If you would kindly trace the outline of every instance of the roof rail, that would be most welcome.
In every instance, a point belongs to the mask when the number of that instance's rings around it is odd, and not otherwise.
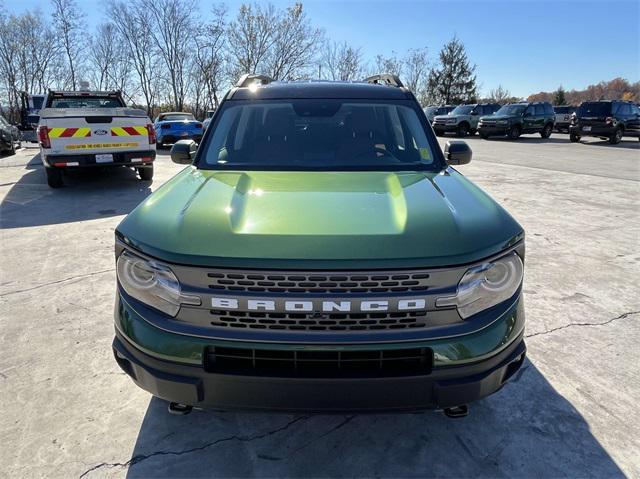
[[[241,88],[242,87],[248,87],[249,85],[257,83],[261,85],[266,85],[276,80],[268,76],[256,74],[243,74],[235,85],[235,87]]]
[[[388,85],[401,88],[405,87],[397,75],[389,74],[378,74],[365,78],[363,81],[367,83]]]

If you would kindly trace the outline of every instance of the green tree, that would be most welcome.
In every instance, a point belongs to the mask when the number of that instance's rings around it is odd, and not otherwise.
[[[553,99],[553,104],[556,105],[565,105],[566,103],[565,91],[562,86],[558,86],[560,87],[554,92]]]
[[[464,44],[455,37],[443,46],[439,54],[439,64],[430,71],[427,86],[429,97],[434,99],[437,103],[448,104],[471,103],[477,100],[477,88],[475,71],[476,66],[471,64],[467,56]]]

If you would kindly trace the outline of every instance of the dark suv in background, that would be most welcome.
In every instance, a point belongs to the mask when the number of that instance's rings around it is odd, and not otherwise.
[[[496,104],[467,104],[458,106],[446,115],[439,115],[435,117],[432,125],[436,134],[440,136],[447,132],[454,132],[461,137],[476,133],[480,117],[484,116],[491,115],[500,109],[500,105]]]
[[[595,101],[591,102],[583,102],[572,119],[569,131],[571,142],[578,142],[582,136],[591,136],[606,139],[612,144],[616,144],[620,142],[623,136],[632,136],[640,138],[640,108],[635,104],[625,101]]]
[[[517,139],[521,134],[540,133],[542,138],[549,138],[554,128],[555,118],[555,114],[553,108],[549,102],[535,102],[531,103],[525,102],[505,105],[493,115],[480,118],[478,129],[480,136],[485,139],[491,136],[507,136],[511,139]]]

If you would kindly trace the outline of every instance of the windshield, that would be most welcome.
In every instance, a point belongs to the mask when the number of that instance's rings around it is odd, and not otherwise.
[[[170,114],[162,115],[159,117],[159,121],[176,121],[193,120],[195,119],[193,115],[191,114],[185,113],[181,113],[179,114]]]
[[[125,106],[118,98],[110,97],[82,96],[77,97],[59,97],[51,99],[50,108],[116,108]]]
[[[435,169],[434,151],[412,102],[362,101],[296,99],[279,101],[227,102],[221,114],[217,116],[214,132],[204,146],[198,165],[205,168],[226,169],[343,170],[402,170]]]
[[[505,105],[500,108],[494,115],[522,115],[526,109],[526,105]]]
[[[607,102],[585,102],[580,106],[579,111],[579,116],[606,116],[611,114],[611,103]]]
[[[475,105],[459,105],[448,114],[451,115],[468,115],[473,109]]]

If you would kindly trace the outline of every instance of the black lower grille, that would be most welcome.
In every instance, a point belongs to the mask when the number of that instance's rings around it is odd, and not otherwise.
[[[324,350],[285,350],[253,349],[222,347],[208,347],[205,352],[205,370],[209,372],[235,374],[316,377],[375,377],[425,375],[430,373],[433,365],[433,351],[429,348],[417,348],[378,350],[330,351]]]

